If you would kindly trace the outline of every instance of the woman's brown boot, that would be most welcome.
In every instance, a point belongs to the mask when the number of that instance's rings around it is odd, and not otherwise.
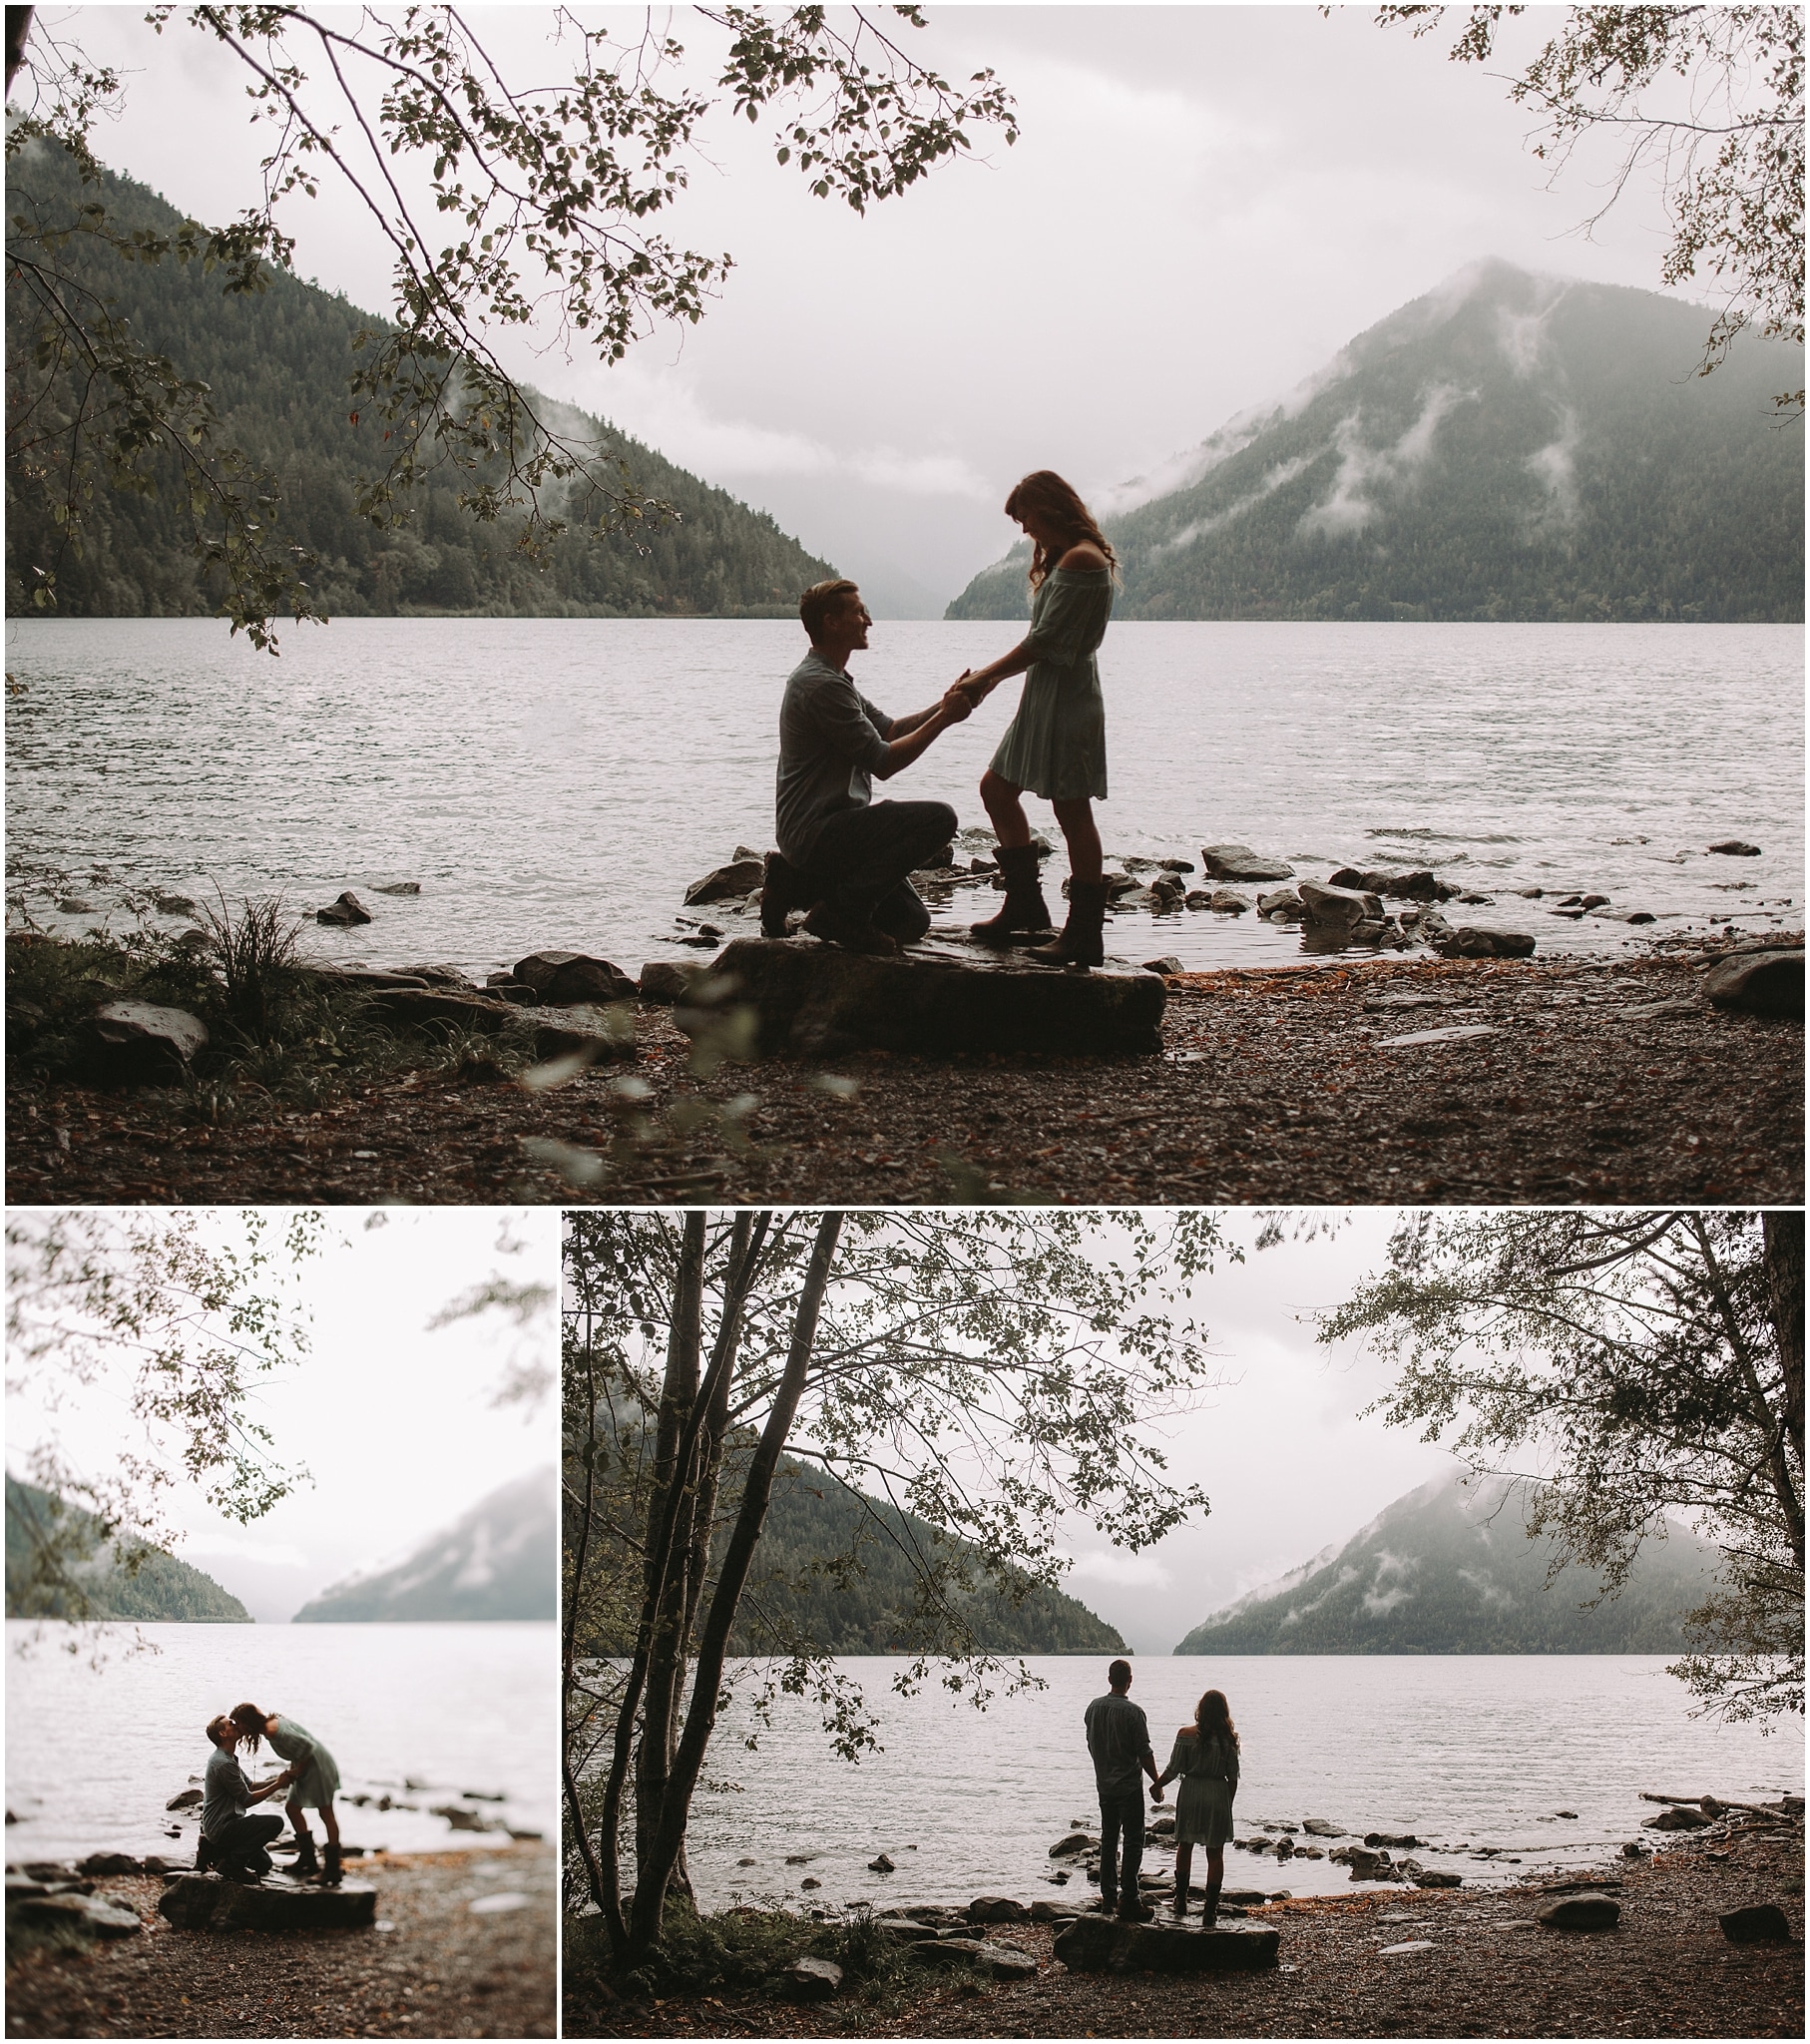
[[[1034,948],[1027,953],[1030,958],[1053,965],[1098,966],[1104,963],[1104,921],[1111,890],[1106,882],[1071,882],[1070,905],[1064,928],[1054,943]]]
[[[295,1878],[306,1878],[314,1875],[319,1870],[312,1833],[298,1830],[296,1834],[297,1844],[297,1855],[289,1871]]]
[[[1053,927],[1038,875],[1039,856],[1035,846],[1001,847],[997,858],[1006,883],[1005,902],[996,917],[971,925],[971,934],[981,942],[997,946],[1008,946],[1017,934],[1049,932]]]
[[[341,1849],[336,1843],[328,1842],[324,1847],[324,1864],[319,1875],[319,1884],[325,1887],[338,1887],[343,1881],[343,1869]]]
[[[1212,1881],[1207,1884],[1205,1891],[1203,1917],[1203,1928],[1210,1930],[1215,1927],[1222,1882]]]

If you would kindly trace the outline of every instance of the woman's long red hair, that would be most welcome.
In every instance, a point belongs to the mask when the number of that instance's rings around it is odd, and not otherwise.
[[[1060,539],[1052,550],[1036,540],[1029,579],[1032,590],[1039,588],[1063,553],[1078,543],[1090,542],[1101,550],[1117,578],[1118,558],[1082,499],[1066,480],[1051,470],[1031,472],[1016,485],[1006,501],[1005,510],[1009,517],[1021,518],[1027,510],[1057,530]]]

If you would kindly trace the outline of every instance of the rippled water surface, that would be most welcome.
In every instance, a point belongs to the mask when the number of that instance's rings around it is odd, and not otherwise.
[[[271,891],[310,911],[351,886],[376,914],[368,928],[308,933],[318,954],[386,965],[437,960],[487,972],[546,945],[593,949],[626,967],[670,956],[684,886],[735,849],[770,843],[774,726],[783,679],[804,649],[796,626],[782,622],[355,620],[284,632],[281,660],[258,656],[212,621],[22,621],[8,624],[8,899],[46,927],[128,926],[127,889],[211,899]],[[1423,862],[1495,899],[1459,917],[1535,930],[1544,950],[1604,951],[1732,917],[1745,929],[1802,923],[1803,632],[1788,626],[1431,626],[1183,623],[1114,626],[1103,653],[1113,795],[1100,811],[1108,854],[1195,859],[1204,842],[1240,840],[1320,877],[1336,863]],[[1007,650],[1013,627],[968,623],[882,623],[855,672],[866,693],[891,714],[924,707],[963,669]],[[1160,950],[1193,967],[1280,962],[1302,955],[1299,931],[1201,911],[1115,918],[1113,948],[1135,960]],[[966,826],[986,821],[974,788],[1011,711],[1008,686],[888,790],[952,801]],[[1563,922],[1516,890],[1593,891],[1660,918],[1645,934],[1613,921]],[[1759,858],[1706,856],[1708,843],[1734,836],[1761,846]],[[990,898],[961,889],[939,916],[991,913]],[[373,890],[416,880],[418,898]],[[712,909],[729,936],[749,924]]]
[[[1242,1779],[1235,1805],[1236,1836],[1318,1815],[1352,1830],[1412,1831],[1435,1845],[1415,1855],[1475,1883],[1612,1855],[1653,1810],[1639,1791],[1748,1798],[1803,1790],[1803,1739],[1795,1721],[1775,1738],[1690,1718],[1688,1695],[1655,1657],[1440,1657],[1138,1658],[1132,1693],[1150,1721],[1158,1765],[1205,1687],[1226,1692],[1243,1742]],[[1079,1871],[1066,1888],[1050,1885],[1048,1848],[1078,1817],[1099,1828],[1081,1716],[1106,1685],[1100,1661],[1044,1657],[1029,1664],[1049,1687],[975,1712],[937,1692],[904,1704],[887,1687],[904,1662],[852,1658],[837,1663],[880,1708],[884,1751],[851,1767],[832,1758],[812,1705],[783,1699],[773,1728],[747,1753],[745,1693],[713,1743],[687,1842],[692,1875],[710,1906],[765,1894],[824,1901],[967,1901],[986,1892],[1032,1900],[1089,1891]],[[1227,1883],[1306,1893],[1349,1887],[1344,1865],[1227,1851]],[[866,1864],[884,1851],[899,1870],[877,1875]],[[1457,1849],[1501,1846],[1496,1863]],[[1158,1871],[1165,1854],[1151,1840],[1144,1865]]]
[[[552,1624],[146,1625],[135,1630],[159,1651],[128,1655],[134,1630],[7,1623],[6,1772],[8,1859],[58,1858],[102,1850],[187,1856],[196,1841],[192,1817],[173,1841],[165,1804],[203,1774],[210,1751],[203,1729],[213,1715],[247,1700],[296,1718],[334,1753],[345,1797],[360,1793],[419,1805],[413,1809],[341,1806],[344,1839],[373,1848],[446,1849],[480,1842],[429,1811],[432,1803],[458,1803],[469,1790],[504,1799],[469,1804],[512,1826],[552,1836],[557,1823],[558,1660]],[[253,1781],[271,1771],[267,1748],[244,1766]]]

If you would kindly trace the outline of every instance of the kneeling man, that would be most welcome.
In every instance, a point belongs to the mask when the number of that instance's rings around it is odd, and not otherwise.
[[[239,1733],[229,1717],[222,1714],[208,1723],[207,1736],[215,1748],[206,1769],[201,1844],[198,1850],[198,1867],[211,1865],[240,1884],[255,1885],[273,1866],[265,1846],[282,1830],[282,1819],[276,1815],[247,1815],[247,1804],[265,1799],[285,1786],[283,1776],[252,1788],[246,1782],[235,1753]]]
[[[867,648],[871,619],[853,582],[834,579],[811,587],[800,600],[800,613],[812,650],[788,679],[781,708],[776,789],[777,856],[769,856],[762,898],[762,933],[783,937],[788,909],[808,906],[807,931],[853,950],[886,955],[924,935],[931,917],[907,876],[953,838],[956,812],[945,802],[871,801],[871,778],[888,779],[918,759],[941,732],[971,714],[972,704],[957,685],[933,708],[893,720],[860,694],[846,670],[850,654]]]

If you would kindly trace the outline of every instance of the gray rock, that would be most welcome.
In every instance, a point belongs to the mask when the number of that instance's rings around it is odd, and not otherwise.
[[[934,1927],[901,1914],[887,1914],[875,1916],[876,1926],[900,1942],[915,1943],[936,1940],[938,1933]]]
[[[1500,1032],[1496,1025],[1479,1024],[1475,1025],[1458,1025],[1415,1032],[1378,1040],[1375,1048],[1392,1048],[1413,1047],[1467,1039]]]
[[[372,890],[391,896],[419,896],[422,890],[419,881],[403,881],[394,883],[380,884]]]
[[[1518,958],[1534,955],[1538,942],[1532,934],[1499,930],[1486,930],[1476,926],[1462,925],[1443,933],[1430,936],[1429,940],[1443,956]],[[1421,932],[1427,935],[1427,918],[1422,917]]]
[[[738,983],[735,999],[754,1008],[760,1053],[831,1054],[857,1046],[913,1051],[1050,1050],[1078,1053],[1155,1051],[1166,993],[1165,982],[1155,974],[1113,967],[1080,974],[1026,963],[1022,955],[951,942],[916,947],[900,957],[872,958],[808,939],[771,940],[746,938],[729,943],[715,967]]]
[[[1718,1921],[1725,1937],[1729,1942],[1744,1943],[1787,1941],[1791,1938],[1790,1923],[1783,1909],[1775,1904],[1765,1903],[1740,1908],[1720,1914]]]
[[[1694,1830],[1707,1826],[1711,1820],[1698,1809],[1689,1805],[1672,1805],[1643,1820],[1643,1827],[1664,1831]]]
[[[633,1007],[625,1003],[606,1009],[586,1004],[536,1009],[535,1019],[535,1053],[538,1059],[545,1060],[582,1052],[593,1058],[635,1056],[637,1052]]]
[[[1347,929],[1367,921],[1381,922],[1383,913],[1380,899],[1373,893],[1328,886],[1309,880],[1299,882],[1298,891],[1307,921],[1321,927]]]
[[[1202,848],[1201,857],[1206,873],[1211,877],[1228,881],[1251,882],[1292,878],[1294,869],[1282,860],[1257,854],[1250,847],[1235,843],[1221,843]]]
[[[477,1034],[499,1034],[513,1022],[517,1008],[509,1001],[478,993],[461,994],[430,987],[397,986],[379,989],[371,995],[372,1011],[393,1029],[443,1033],[448,1029]]]
[[[1204,897],[1204,905],[1215,913],[1241,914],[1249,911],[1252,904],[1248,898],[1229,888],[1222,887],[1213,890]],[[1188,899],[1192,901],[1194,897],[1190,895]]]
[[[122,1903],[103,1897],[73,1892],[62,1892],[23,1897],[14,1902],[9,1894],[9,1911],[27,1922],[43,1926],[63,1924],[95,1937],[114,1939],[139,1933],[145,1927],[135,1911]]]
[[[730,864],[717,868],[687,887],[684,896],[685,906],[698,906],[721,900],[745,897],[761,886],[764,875],[763,860],[757,857],[737,859]]]
[[[1613,1897],[1599,1892],[1587,1891],[1558,1898],[1535,1911],[1538,1923],[1550,1928],[1592,1930],[1616,1928],[1619,1922],[1620,1905]]]
[[[373,918],[350,889],[342,892],[333,903],[316,911],[316,919],[319,924],[346,927],[368,924]]]
[[[142,1861],[133,1855],[116,1852],[98,1852],[89,1855],[78,1863],[77,1872],[91,1877],[140,1874],[146,1870]]]
[[[1304,915],[1305,909],[1299,892],[1294,888],[1257,892],[1256,905],[1259,913],[1272,920],[1298,920]]]
[[[967,1914],[970,1921],[976,1923],[1015,1922],[1029,1920],[1029,1911],[1025,1904],[1012,1898],[993,1895],[977,1897],[969,1904]]]
[[[1416,1871],[1413,1876],[1415,1886],[1424,1889],[1443,1889],[1456,1888],[1463,1885],[1463,1876],[1456,1873],[1434,1869]]]
[[[1079,1904],[1061,1904],[1041,1899],[1031,1904],[1031,1917],[1033,1921],[1044,1923],[1071,1921],[1083,1912]]]
[[[186,1010],[133,1000],[102,1003],[89,1019],[88,1032],[91,1051],[104,1076],[119,1083],[150,1084],[181,1082],[194,1058],[210,1041],[206,1024]]]
[[[1426,1843],[1413,1833],[1393,1834],[1375,1831],[1365,1834],[1364,1842],[1367,1847],[1373,1848],[1381,1846],[1399,1849],[1413,1849]]]
[[[1761,855],[1761,848],[1737,839],[1728,839],[1707,846],[1709,852],[1718,854],[1743,857],[1756,857]]]
[[[787,1999],[797,2002],[820,2002],[833,1998],[841,1988],[843,1976],[841,1967],[828,1959],[805,1955],[795,1960],[777,1976],[780,1989]]]
[[[1711,965],[1702,981],[1702,993],[1718,1007],[1770,1017],[1802,1019],[1804,1008],[1804,949],[1783,948],[1738,952]]]
[[[908,1954],[911,1960],[923,1965],[952,1970],[970,1966],[999,1980],[1026,1979],[1036,1976],[1037,1962],[1032,1956],[984,1940],[955,1936],[911,1945]]]
[[[873,1860],[867,1863],[870,1870],[880,1873],[889,1873],[896,1870],[896,1865],[886,1853],[882,1852]]]
[[[1060,1839],[1049,1848],[1048,1856],[1053,1859],[1060,1858],[1098,1848],[1100,1839],[1084,1830],[1077,1830]]]
[[[1184,969],[1180,960],[1169,953],[1159,957],[1144,961],[1142,970],[1165,976],[1179,973]]]
[[[254,1888],[240,1886],[214,1873],[186,1873],[169,1882],[158,1903],[158,1911],[180,1929],[244,1929],[273,1930],[369,1926],[375,1919],[376,1891],[370,1883],[350,1879],[337,1888],[301,1886],[285,1882],[267,1882]]]
[[[1174,1974],[1267,1969],[1276,1965],[1280,1933],[1276,1929],[1202,1929],[1156,1923],[1127,1924],[1105,1915],[1079,1916],[1056,1933],[1053,1954],[1074,1972],[1151,1972]]]
[[[636,998],[636,983],[609,961],[567,951],[550,950],[533,954],[517,962],[513,969],[514,980],[533,988],[543,1002],[561,1006],[582,1003],[609,1004]]]

